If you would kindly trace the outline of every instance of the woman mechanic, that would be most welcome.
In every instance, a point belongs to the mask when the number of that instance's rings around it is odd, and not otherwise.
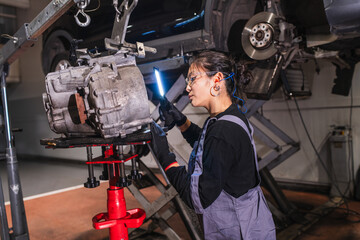
[[[196,213],[201,214],[205,239],[276,239],[275,226],[260,186],[260,177],[258,171],[256,152],[252,136],[253,130],[249,122],[239,108],[244,102],[241,98],[241,80],[243,75],[238,76],[236,66],[233,60],[223,53],[212,51],[204,51],[194,57],[189,69],[186,90],[189,94],[190,101],[193,107],[205,107],[211,116],[205,121],[202,129],[195,124],[190,122],[175,106],[171,105],[169,110],[161,109],[165,118],[171,116],[186,140],[193,148],[189,163],[188,170],[176,162],[175,155],[169,152],[168,144],[165,133],[155,122],[151,127],[153,138],[152,142],[154,153],[164,169],[169,180],[186,204],[194,209]]]

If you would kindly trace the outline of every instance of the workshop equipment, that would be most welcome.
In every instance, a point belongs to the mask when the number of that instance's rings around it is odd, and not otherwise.
[[[332,135],[329,139],[330,146],[331,160],[330,164],[331,168],[330,169],[332,176],[332,180],[330,194],[331,196],[348,197],[352,197],[353,189],[353,185],[351,171],[352,162],[351,153],[351,140],[352,142],[351,129],[346,126],[333,126]]]
[[[0,227],[1,225],[0,232],[1,239],[6,240],[10,239],[10,235],[14,240],[24,240],[29,239],[27,222],[26,218],[24,205],[21,185],[20,178],[18,172],[18,164],[14,142],[11,127],[8,107],[7,102],[6,81],[6,77],[8,73],[8,64],[3,64],[5,65],[0,65],[1,83],[1,92],[3,113],[5,124],[4,129],[4,133],[6,141],[6,153],[7,167],[9,190],[9,194],[11,205],[10,204],[13,227],[11,234],[9,229],[7,219],[4,202],[4,198],[2,188],[1,186],[0,190],[0,216],[1,218]],[[2,183],[1,178],[0,180],[0,185]]]
[[[84,187],[91,188],[97,187],[99,183],[94,176],[93,164],[101,164],[105,167],[100,179],[109,181],[109,187],[107,191],[108,200],[107,205],[108,212],[96,214],[92,220],[94,228],[99,229],[109,228],[110,235],[110,239],[128,239],[127,233],[134,237],[149,234],[158,227],[162,229],[165,235],[170,239],[180,240],[179,235],[168,225],[167,220],[178,212],[182,219],[192,239],[201,239],[197,230],[193,223],[193,218],[189,213],[174,187],[170,185],[163,171],[162,176],[168,184],[164,185],[154,174],[140,159],[136,152],[136,148],[150,142],[151,138],[151,133],[147,130],[143,130],[129,135],[125,138],[103,138],[99,137],[43,139],[39,142],[47,148],[62,148],[87,147],[88,181],[84,183]],[[159,198],[151,202],[139,191],[146,183],[156,187],[162,194]],[[127,187],[144,209],[138,209],[126,210],[126,205],[124,197],[124,187]],[[102,157],[92,158],[92,151],[90,147],[101,146],[103,151]],[[143,222],[152,221],[149,225],[147,232],[142,229],[137,229]],[[129,176],[125,174],[125,162],[131,161],[131,168]],[[126,146],[130,147],[129,153],[123,152]],[[147,179],[142,179],[143,174]]]
[[[88,178],[84,185],[87,188],[94,188],[100,185],[94,174],[93,164],[101,164],[105,166],[103,174],[100,178],[109,182],[109,187],[107,190],[107,212],[96,214],[92,220],[94,229],[109,229],[109,235],[111,240],[128,239],[128,228],[137,228],[141,226],[146,216],[145,210],[139,208],[128,210],[126,208],[126,202],[124,196],[124,188],[130,186],[133,180],[140,180],[142,175],[139,172],[137,165],[138,154],[135,153],[135,145],[144,144],[148,143],[151,136],[149,131],[145,131],[134,134],[128,138],[106,139],[97,137],[93,138],[67,139],[62,138],[54,139],[42,139],[40,143],[48,148],[63,148],[86,147],[88,171]],[[93,146],[102,146],[103,155],[94,159],[92,152]],[[125,172],[125,162],[132,161],[131,174],[127,176]],[[124,146],[130,146],[130,153],[124,153]],[[130,140],[135,140],[134,142]]]
[[[24,50],[32,46],[40,35],[65,12],[69,9],[74,2],[74,0],[64,0],[60,1],[52,1],[29,23],[23,24],[17,32],[12,37],[12,41],[8,41],[0,50],[0,63],[1,89],[3,113],[5,124],[5,129],[7,146],[7,152],[6,156],[8,169],[9,187],[11,214],[13,227],[11,232],[8,226],[4,205],[2,189],[0,189],[0,208],[1,222],[0,230],[1,238],[5,240],[10,239],[21,240],[29,239],[27,223],[25,212],[20,179],[18,172],[18,163],[10,125],[10,120],[7,102],[6,77],[8,66],[16,60]]]
[[[151,122],[147,95],[144,81],[141,73],[136,64],[135,57],[124,53],[119,53],[114,55],[89,59],[88,65],[73,67],[49,73],[46,77],[45,83],[47,92],[43,94],[43,100],[49,123],[51,130],[60,134],[64,134],[68,137],[79,137],[99,135],[105,138],[121,136],[124,137],[128,134],[139,130],[141,126]]]
[[[131,182],[127,178],[125,174],[125,168],[124,163],[137,157],[138,155],[125,156],[122,145],[115,146],[110,144],[110,148],[105,148],[103,160],[97,161],[92,161],[91,147],[87,147],[88,160],[87,162],[88,166],[92,166],[94,164],[102,163],[107,165],[107,175],[109,182],[109,187],[107,190],[107,213],[99,213],[92,218],[94,229],[102,229],[109,228],[110,239],[121,239],[128,240],[128,228],[137,228],[141,226],[146,216],[145,211],[139,208],[136,209],[126,210],[126,204],[124,196],[124,187],[130,186]],[[135,161],[132,161],[132,171],[129,177],[131,179],[138,179],[142,177],[138,174]],[[93,171],[89,176],[90,179],[93,175]],[[84,187],[88,186],[86,182]],[[132,149],[132,154],[135,154]]]

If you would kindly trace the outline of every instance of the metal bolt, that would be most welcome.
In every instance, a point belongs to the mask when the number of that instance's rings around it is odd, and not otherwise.
[[[53,5],[56,5],[54,6],[61,4],[62,2],[62,0],[54,0]]]

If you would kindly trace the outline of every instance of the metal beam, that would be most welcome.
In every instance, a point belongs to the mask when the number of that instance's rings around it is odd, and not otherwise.
[[[252,124],[254,131],[254,135],[258,138],[264,143],[271,148],[277,151],[280,151],[281,147],[273,140],[261,130],[256,126],[253,124]]]
[[[282,154],[280,155],[266,166],[270,170],[274,168],[287,159],[291,156],[298,151],[299,151],[300,147],[299,146],[295,146],[290,148]]]
[[[256,119],[265,126],[270,129],[271,129],[271,131],[283,141],[288,144],[296,144],[296,142],[292,139],[279,128],[263,116],[257,112],[256,111],[253,115],[254,118]]]
[[[281,155],[279,152],[273,151],[271,152],[263,158],[258,162],[259,170],[259,171],[265,167],[270,163],[275,160],[275,159]]]
[[[248,110],[246,114],[245,114],[248,119],[250,119],[251,116],[256,113],[259,108],[263,105],[264,105],[266,101],[264,100],[252,100],[252,99],[247,101],[247,106]]]
[[[34,44],[34,43],[40,35],[60,17],[74,4],[74,0],[52,0],[30,23],[26,23],[14,34],[14,38],[6,43],[0,50],[0,65],[7,63],[11,64],[13,62],[21,55],[21,53]]]

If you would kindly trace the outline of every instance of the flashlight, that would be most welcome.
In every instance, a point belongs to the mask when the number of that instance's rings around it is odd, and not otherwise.
[[[160,95],[160,108],[159,106],[160,119],[165,122],[165,126],[168,127],[169,131],[174,125],[174,121],[173,117],[169,112],[169,111],[171,108],[171,104],[167,99],[165,96],[164,88],[163,88],[161,76],[160,72],[158,68],[154,67],[154,72],[156,79]]]
[[[165,96],[165,94],[163,86],[160,72],[158,68],[154,67],[154,71],[158,87],[161,98],[160,99],[160,105],[162,109],[163,110],[167,111],[171,108],[170,103]]]
[[[160,73],[158,68],[154,67],[154,71],[158,87],[160,95],[162,96],[160,97],[164,97],[165,95],[163,87],[161,78]]]

